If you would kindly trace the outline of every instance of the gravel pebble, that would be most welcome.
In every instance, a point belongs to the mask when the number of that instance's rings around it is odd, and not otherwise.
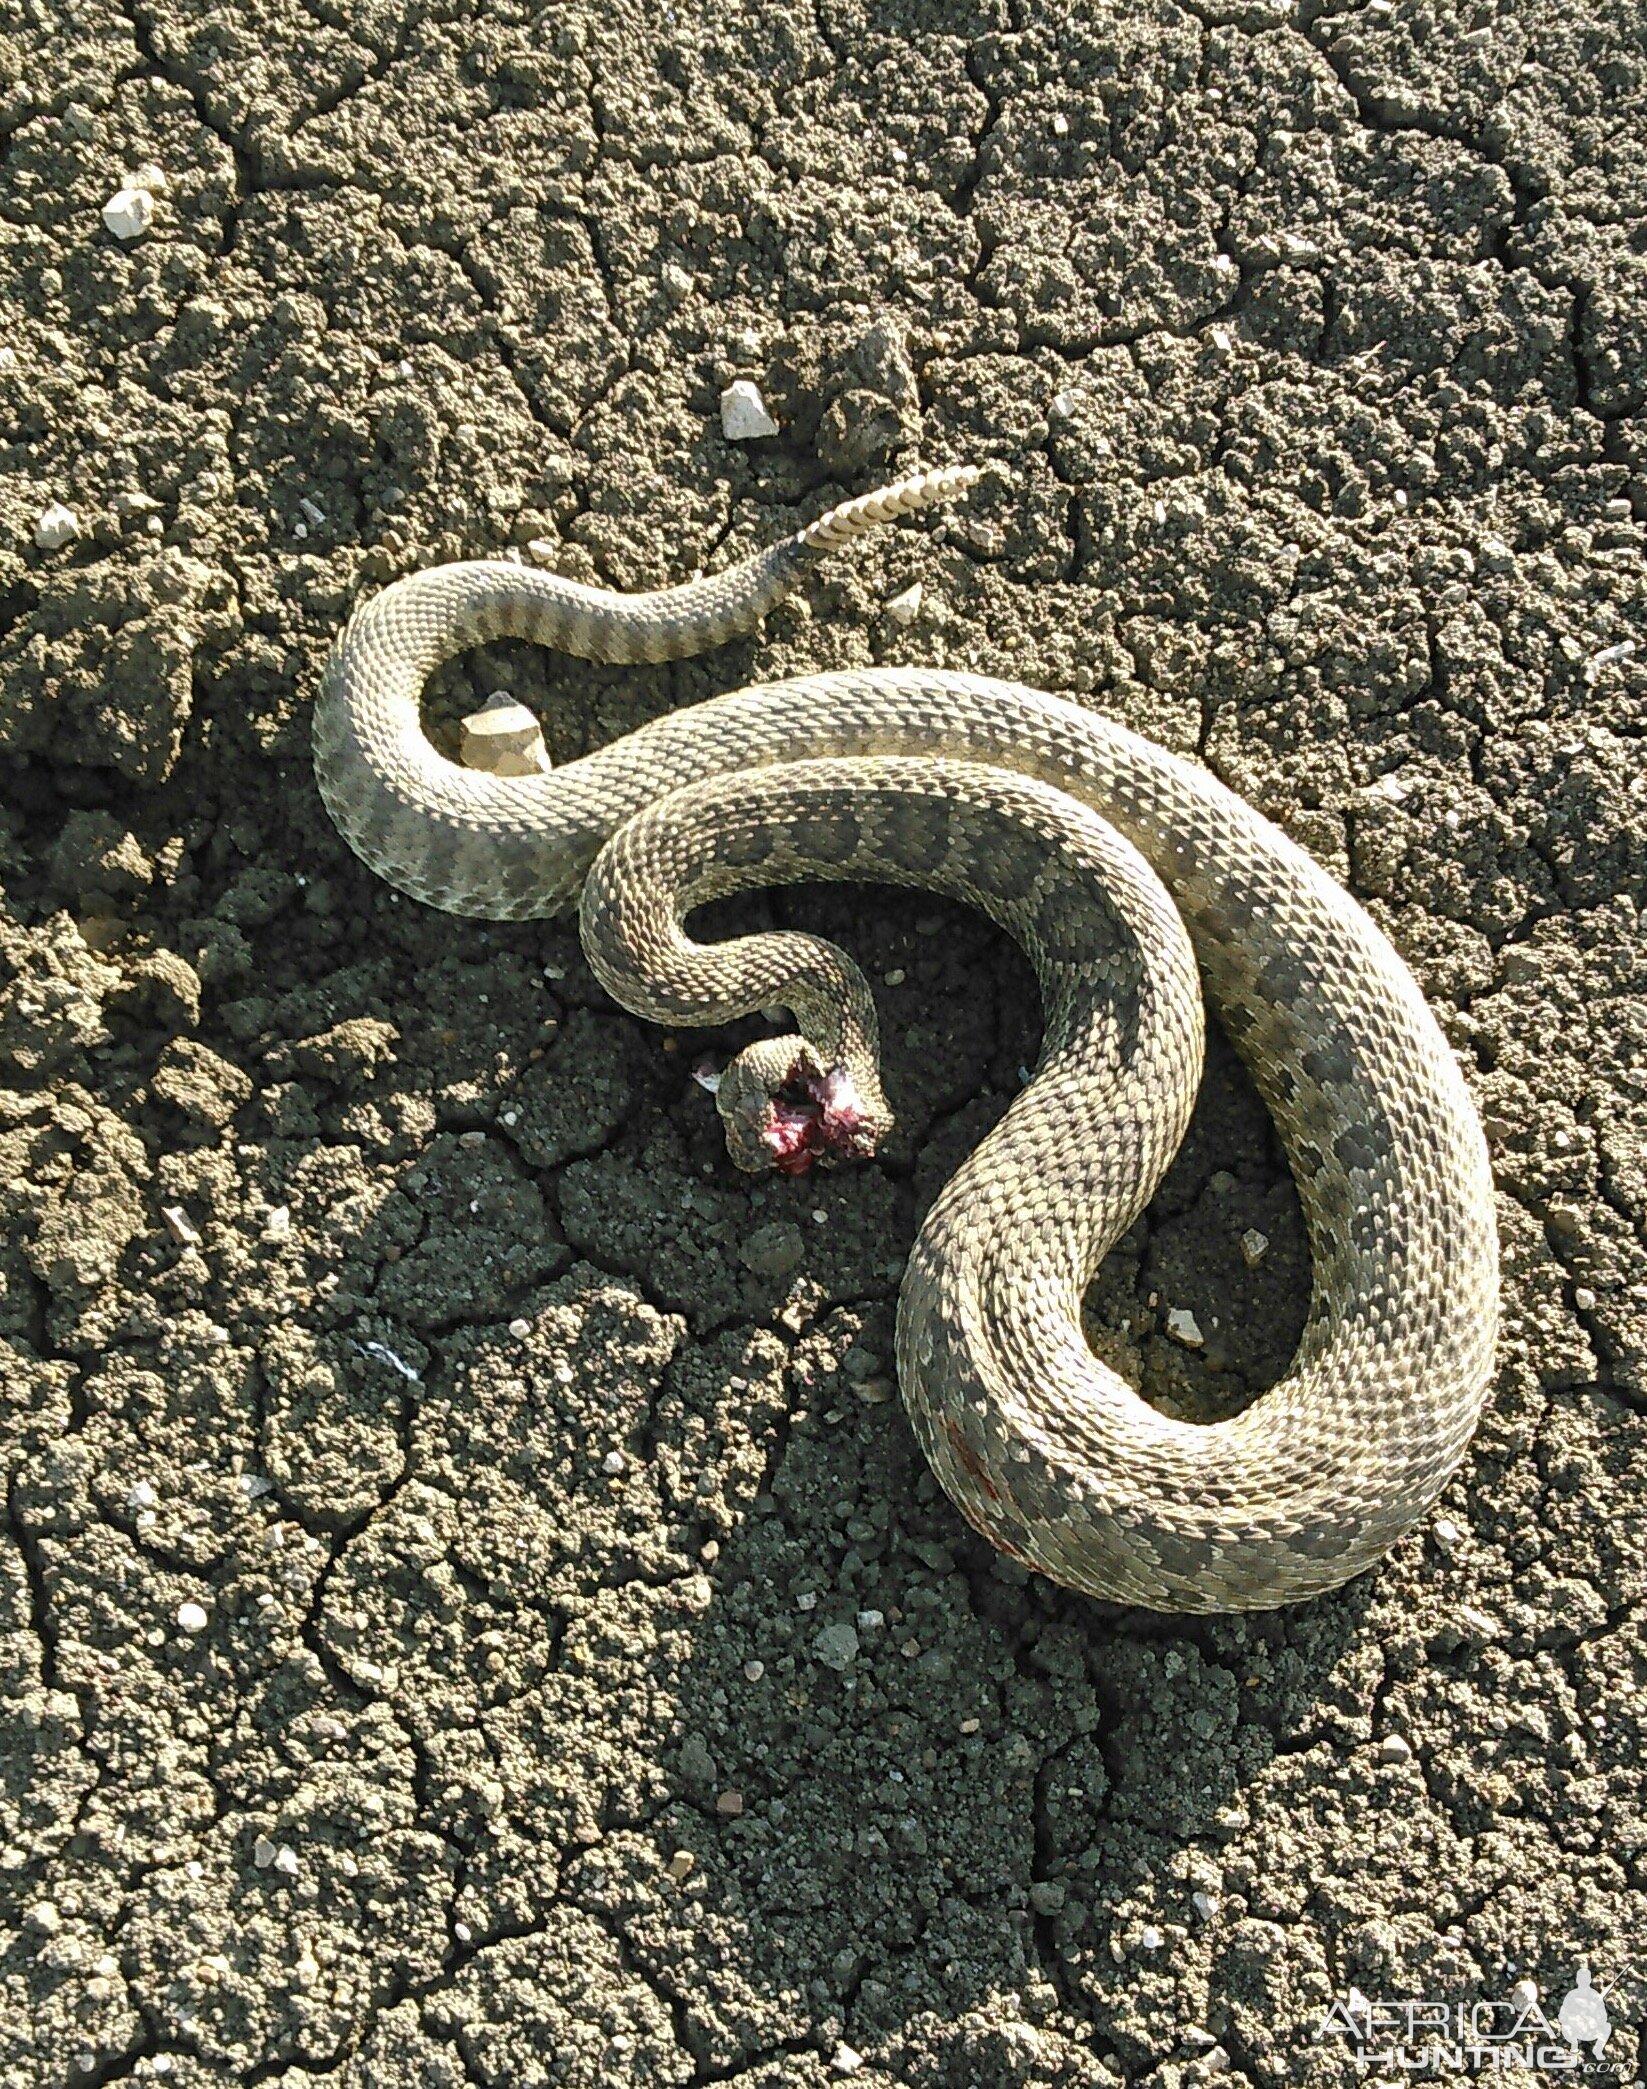
[[[814,1653],[820,1663],[838,1673],[844,1673],[856,1660],[859,1649],[859,1635],[853,1626],[843,1623],[833,1623],[821,1629],[814,1641]]]
[[[750,379],[736,379],[721,394],[720,407],[723,432],[728,440],[743,442],[769,437],[779,433],[778,424],[769,413],[759,387]]]
[[[34,542],[37,548],[48,551],[60,549],[79,536],[81,526],[76,512],[65,505],[54,501],[42,511],[36,522],[34,530]]]
[[[123,242],[135,241],[149,231],[155,212],[154,197],[146,187],[126,185],[118,189],[102,207],[103,222],[112,235]]]
[[[1205,1338],[1193,1313],[1187,1308],[1170,1308],[1166,1315],[1167,1332],[1186,1348],[1198,1349],[1204,1346]]]

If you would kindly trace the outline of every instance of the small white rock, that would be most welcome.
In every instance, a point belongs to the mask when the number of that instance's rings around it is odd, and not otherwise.
[[[1267,1252],[1269,1245],[1268,1237],[1255,1228],[1248,1228],[1241,1234],[1240,1243],[1242,1255],[1249,1268],[1256,1268]]]
[[[274,1859],[274,1867],[284,1875],[294,1877],[299,1873],[300,1861],[293,1847],[289,1845],[280,1845]]]
[[[1517,1981],[1510,1991],[1509,2000],[1519,2008],[1525,2010],[1535,2006],[1539,1999],[1539,1991],[1536,1984],[1530,1979],[1524,1978]]]
[[[518,1340],[526,1338],[531,1333],[530,1322],[521,1316],[512,1320],[509,1324],[508,1331],[513,1338]]]
[[[1385,1736],[1379,1747],[1379,1757],[1381,1761],[1391,1764],[1405,1763],[1411,1760],[1413,1751],[1404,1737],[1396,1734]]]
[[[1201,1921],[1210,1922],[1217,1912],[1218,1904],[1216,1897],[1204,1891],[1198,1891],[1191,1895],[1192,1906]]]
[[[127,1495],[127,1507],[132,1510],[148,1510],[154,1507],[158,1499],[155,1488],[146,1481],[140,1481],[133,1484]]]
[[[161,1216],[169,1232],[175,1241],[182,1245],[198,1245],[201,1235],[181,1206],[162,1207]]]
[[[1205,1338],[1192,1312],[1184,1308],[1172,1308],[1167,1312],[1166,1321],[1168,1333],[1187,1348],[1198,1349],[1204,1346]]]
[[[196,1634],[206,1629],[209,1623],[208,1611],[198,1603],[185,1602],[179,1606],[176,1615],[176,1622],[183,1631]]]
[[[677,263],[670,262],[665,264],[661,272],[661,278],[664,289],[673,302],[678,303],[690,295],[695,285],[693,275]]]
[[[773,436],[779,432],[778,425],[768,411],[758,386],[749,379],[737,379],[727,386],[720,399],[723,433],[729,441],[747,441]]]
[[[1432,1526],[1432,1534],[1439,1549],[1448,1554],[1452,1553],[1462,1541],[1463,1531],[1455,1521],[1446,1517],[1437,1517]]]
[[[865,2063],[862,2055],[848,2044],[841,2042],[836,2047],[831,2064],[834,2071],[843,2076],[854,2075],[862,2069]]]
[[[280,1241],[289,1237],[291,1230],[291,1214],[288,1206],[280,1205],[269,1208],[264,1215],[263,1228],[263,1239],[268,1242]]]
[[[266,1869],[273,1863],[277,1853],[277,1845],[270,1839],[261,1835],[255,1841],[253,1851],[253,1862],[257,1868]]]
[[[899,626],[906,626],[912,623],[919,614],[923,603],[924,591],[921,583],[916,581],[886,602],[885,606],[888,617]]]
[[[622,1474],[626,1468],[626,1459],[621,1451],[614,1449],[605,1456],[602,1462],[602,1471],[609,1476],[616,1476]]]
[[[1597,1293],[1588,1287],[1580,1286],[1574,1290],[1574,1304],[1576,1309],[1581,1312],[1593,1311],[1597,1304]]]
[[[1140,1936],[1140,1945],[1144,1950],[1153,1952],[1162,1948],[1164,1941],[1163,1934],[1159,1928],[1152,1925],[1144,1928]]]
[[[551,765],[538,718],[526,707],[517,703],[504,691],[488,699],[480,710],[462,719],[460,756],[465,766],[501,776],[523,776],[549,773]]]
[[[148,188],[127,184],[117,190],[104,205],[102,213],[103,221],[112,235],[124,242],[136,240],[146,233],[152,223],[155,207],[153,196]]]
[[[44,509],[37,520],[34,532],[34,541],[37,548],[48,551],[60,549],[80,535],[80,523],[75,511],[60,503],[53,502]]]

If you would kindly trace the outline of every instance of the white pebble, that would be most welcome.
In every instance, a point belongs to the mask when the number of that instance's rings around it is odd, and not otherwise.
[[[722,392],[720,402],[723,433],[729,441],[747,441],[773,436],[779,432],[777,423],[770,415],[758,386],[749,379],[736,379]]]
[[[760,1659],[751,1659],[743,1665],[743,1673],[746,1679],[752,1683],[759,1682],[765,1674],[765,1665]]]
[[[1269,1245],[1268,1237],[1257,1229],[1249,1228],[1241,1234],[1240,1245],[1243,1257],[1249,1267],[1256,1268],[1267,1252]]]
[[[1432,1534],[1437,1545],[1443,1552],[1450,1553],[1459,1545],[1463,1537],[1463,1532],[1460,1526],[1450,1518],[1437,1517],[1432,1527]]]
[[[623,1452],[614,1449],[607,1454],[602,1462],[602,1471],[609,1476],[619,1475],[625,1470],[626,1462]]]
[[[206,1629],[209,1622],[208,1611],[198,1603],[185,1602],[179,1606],[176,1615],[176,1621],[179,1627],[186,1632],[197,1633]]]
[[[462,720],[460,758],[468,768],[501,776],[523,776],[548,774],[551,765],[537,716],[503,692]]]
[[[259,1836],[254,1843],[253,1854],[253,1862],[257,1868],[266,1869],[273,1863],[277,1853],[277,1845],[270,1839],[264,1836]]]
[[[1583,1286],[1574,1288],[1574,1307],[1581,1312],[1593,1311],[1597,1303],[1597,1295],[1594,1290]]]
[[[1184,1308],[1172,1308],[1167,1312],[1166,1321],[1168,1333],[1187,1348],[1196,1349],[1203,1347],[1205,1338],[1192,1312]]]
[[[884,973],[884,984],[889,987],[898,987],[905,983],[907,978],[907,972],[902,968],[895,968]]]
[[[1141,1933],[1140,1940],[1141,1947],[1145,1950],[1153,1952],[1162,1948],[1164,1941],[1163,1933],[1155,1926],[1146,1926]]]
[[[695,283],[692,274],[678,264],[671,262],[665,264],[661,272],[663,287],[673,302],[679,303],[692,293]]]
[[[511,1336],[517,1340],[526,1338],[530,1333],[530,1322],[524,1318],[517,1318],[510,1321],[508,1330]]]
[[[141,237],[149,228],[153,219],[155,207],[153,196],[146,187],[126,185],[118,189],[103,206],[102,216],[106,227],[116,238],[128,242]]]
[[[162,1207],[161,1216],[169,1232],[175,1241],[182,1245],[193,1245],[199,1242],[201,1235],[181,1206]]]
[[[298,1874],[300,1867],[299,1858],[291,1845],[280,1845],[274,1859],[274,1868],[287,1876],[294,1877]]]
[[[797,1595],[795,1600],[797,1609],[803,1612],[810,1612],[816,1608],[819,1599],[816,1592],[804,1592]]]
[[[884,1626],[885,1620],[884,1613],[878,1609],[866,1609],[858,1612],[856,1621],[859,1628],[864,1631],[880,1629]]]
[[[263,1239],[267,1242],[281,1241],[289,1237],[291,1230],[291,1216],[289,1206],[280,1205],[269,1208],[264,1214],[263,1229]]]
[[[1536,1984],[1530,1979],[1523,1978],[1517,1981],[1510,1991],[1509,2000],[1525,2011],[1538,2003],[1539,1991]]]
[[[1380,1743],[1379,1752],[1380,1761],[1394,1765],[1411,1761],[1413,1750],[1404,1737],[1392,1733]]]
[[[154,1487],[146,1481],[138,1481],[128,1490],[127,1505],[130,1510],[144,1510],[153,1508],[158,1498]]]
[[[272,1482],[262,1475],[246,1473],[239,1477],[239,1487],[248,1500],[255,1500],[265,1496],[272,1492]]]
[[[1204,1891],[1198,1891],[1191,1896],[1192,1905],[1199,1918],[1205,1922],[1210,1922],[1218,1910],[1218,1902],[1216,1897]]]
[[[61,503],[53,502],[42,511],[35,525],[34,541],[37,548],[48,551],[57,550],[71,542],[80,534],[80,522],[75,512]]]
[[[887,614],[892,621],[901,626],[906,626],[912,623],[920,613],[924,597],[924,591],[921,583],[917,581],[887,600],[885,606]]]
[[[848,2044],[842,2042],[837,2045],[831,2063],[832,2067],[835,2072],[844,2076],[855,2074],[861,2070],[865,2063],[862,2055]]]

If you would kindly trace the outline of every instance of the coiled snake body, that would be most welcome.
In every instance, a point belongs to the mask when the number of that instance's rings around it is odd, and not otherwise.
[[[885,1122],[873,1006],[857,968],[829,943],[785,931],[705,949],[682,932],[687,908],[738,888],[820,877],[921,884],[977,903],[1023,942],[1042,984],[1045,1042],[1035,1077],[932,1208],[909,1260],[899,1300],[897,1354],[902,1391],[922,1448],[960,1510],[997,1545],[1070,1587],[1111,1600],[1196,1611],[1269,1607],[1327,1590],[1375,1561],[1427,1508],[1462,1458],[1489,1384],[1497,1322],[1496,1250],[1486,1145],[1452,1054],[1407,968],[1361,908],[1294,843],[1206,772],[1073,703],[1017,684],[921,668],[832,673],[746,688],[659,720],[547,776],[495,777],[447,762],[422,734],[418,699],[432,669],[459,650],[508,635],[608,662],[678,658],[752,627],[817,557],[877,523],[954,496],[977,476],[964,469],[923,474],[846,506],[727,571],[649,596],[614,595],[499,561],[438,566],[393,584],[357,611],[332,652],[315,717],[316,774],[331,816],[361,858],[410,895],[452,912],[503,919],[552,914],[579,900],[589,959],[617,999],[659,1021],[714,1023],[774,1002],[793,1010],[799,1035],[752,1045],[728,1071],[717,1099],[739,1164],[796,1167],[870,1151]],[[1141,1212],[1182,1136],[1201,1066],[1196,971],[1275,1121],[1301,1196],[1314,1271],[1309,1320],[1286,1377],[1235,1418],[1204,1426],[1162,1416],[1092,1355],[1081,1332],[1080,1299],[1102,1256]]]

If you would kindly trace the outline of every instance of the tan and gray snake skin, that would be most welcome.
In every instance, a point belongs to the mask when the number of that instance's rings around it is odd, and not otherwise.
[[[508,779],[455,766],[426,740],[418,711],[425,679],[458,650],[506,636],[618,663],[679,657],[751,628],[820,555],[874,525],[954,497],[978,476],[963,468],[922,474],[835,510],[779,545],[677,589],[624,597],[504,562],[451,563],[400,579],[354,613],[328,663],[315,718],[316,774],[330,814],[356,853],[407,894],[455,913],[509,919],[558,913],[579,900],[590,962],[619,1001],[659,1021],[714,1024],[773,1002],[791,1008],[802,1036],[754,1045],[727,1073],[717,1100],[741,1166],[865,1153],[884,1124],[873,1007],[858,969],[829,943],[788,931],[706,948],[684,937],[684,912],[709,895],[816,877],[919,885],[975,903],[1023,942],[1042,984],[1046,1039],[1036,1075],[932,1208],[910,1257],[899,1300],[897,1354],[902,1390],[920,1444],[957,1506],[996,1545],[1069,1587],[1114,1601],[1199,1612],[1270,1607],[1330,1589],[1377,1560],[1426,1510],[1461,1460],[1490,1382],[1499,1302],[1492,1190],[1484,1137],[1452,1053],[1405,965],[1364,911],[1300,849],[1208,773],[1072,702],[1016,684],[924,668],[831,673],[745,688],[656,721],[549,775]],[[1277,1123],[1305,1213],[1314,1274],[1310,1317],[1287,1376],[1235,1418],[1205,1426],[1163,1416],[1093,1356],[1081,1332],[1080,1300],[1101,1258],[1141,1212],[1181,1138],[1198,1082],[1202,1044],[1200,982]]]

